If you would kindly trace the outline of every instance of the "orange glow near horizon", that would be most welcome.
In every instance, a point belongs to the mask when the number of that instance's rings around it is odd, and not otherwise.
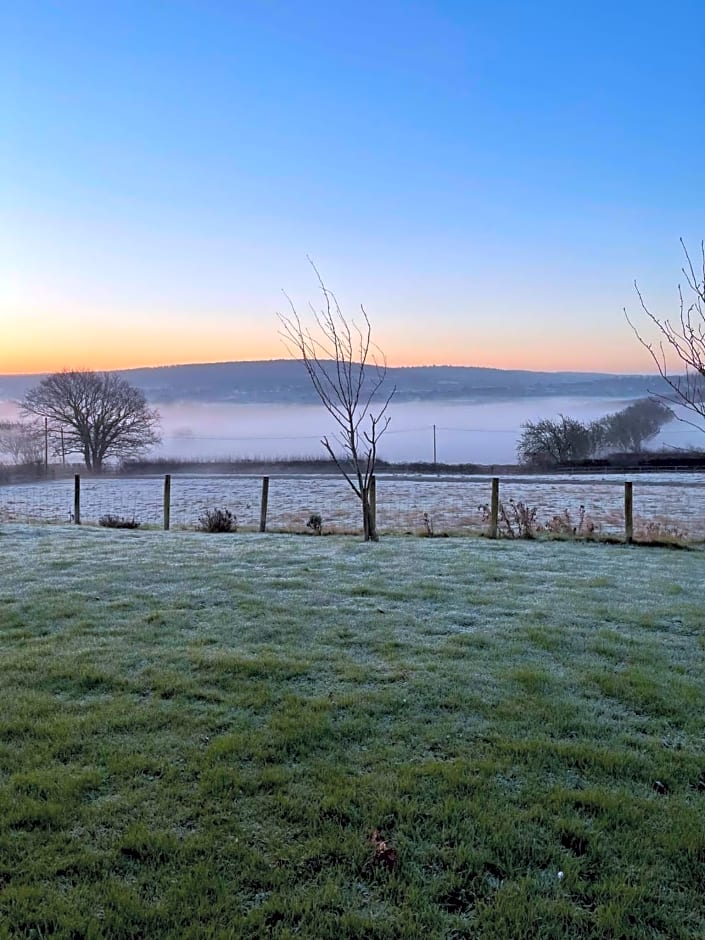
[[[277,336],[274,324],[243,329],[242,324],[222,325],[211,322],[188,321],[139,323],[135,318],[127,319],[119,326],[86,319],[68,324],[61,318],[50,320],[26,317],[10,319],[5,334],[11,340],[0,348],[0,374],[33,374],[59,371],[65,368],[115,370],[184,364],[283,359],[293,358]],[[588,342],[567,341],[558,335],[551,344],[540,337],[527,340],[521,336],[500,342],[478,332],[471,334],[462,329],[461,335],[438,337],[432,342],[428,336],[406,338],[388,328],[377,333],[390,366],[435,365],[478,366],[503,369],[621,373],[651,373],[656,370],[647,352],[628,337],[620,334]]]
[[[242,342],[236,335],[223,337],[222,342],[214,341],[212,336],[201,335],[195,328],[180,329],[179,338],[171,338],[156,330],[143,333],[138,340],[121,332],[105,330],[99,335],[96,326],[91,326],[80,336],[72,336],[45,334],[40,341],[34,338],[24,337],[13,342],[12,349],[0,349],[0,374],[37,374],[75,368],[105,371],[184,364],[280,358],[288,358],[284,347],[278,354],[272,343]]]
[[[110,371],[167,366],[245,361],[264,361],[294,358],[283,348],[279,350],[263,345],[244,346],[239,343],[237,350],[224,346],[220,352],[207,343],[192,345],[187,353],[181,348],[166,349],[162,346],[157,350],[144,345],[137,349],[122,349],[114,346],[110,352],[92,350],[88,344],[74,344],[69,348],[13,350],[11,356],[0,354],[0,374],[10,375],[50,373],[67,369],[89,369],[99,371]],[[655,372],[654,364],[643,356],[630,356],[620,355],[583,358],[579,361],[567,360],[564,355],[548,356],[505,355],[501,357],[479,353],[473,357],[427,350],[425,354],[410,354],[404,357],[388,356],[389,367],[437,366],[462,366],[546,372],[570,372],[638,373],[645,374]]]

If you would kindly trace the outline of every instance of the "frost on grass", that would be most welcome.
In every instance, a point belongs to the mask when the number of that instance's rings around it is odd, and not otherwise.
[[[72,527],[53,528],[4,525],[1,540],[5,578],[17,579],[18,588],[27,574],[67,589],[76,584],[110,585],[113,589],[146,589],[156,599],[179,587],[185,592],[207,593],[208,584],[229,584],[233,578],[250,584],[264,602],[277,602],[291,580],[303,598],[309,590],[338,602],[351,599],[351,609],[403,609],[417,621],[430,614],[452,631],[469,607],[476,606],[485,624],[514,611],[536,618],[543,609],[551,621],[601,620],[606,608],[617,618],[639,605],[648,609],[649,598],[660,602],[662,590],[678,591],[679,600],[692,595],[702,562],[699,554],[672,556],[668,551],[632,549],[618,546],[537,543],[517,546],[501,543],[388,539],[372,550],[350,537],[314,539],[293,536],[243,535],[232,541],[206,538],[196,533],[128,532]]]
[[[585,904],[614,936],[636,936],[631,925],[666,917],[660,936],[702,937],[705,926],[700,896],[702,716],[705,699],[701,590],[702,554],[599,544],[389,538],[372,547],[353,539],[243,534],[228,540],[191,533],[7,525],[0,531],[0,671],[3,753],[0,834],[12,880],[0,892],[0,917],[14,936],[35,927],[22,896],[42,905],[37,929],[86,936],[106,896],[111,897],[114,934],[128,922],[145,937],[200,933],[257,936],[270,934],[272,910],[283,933],[317,936],[367,935],[513,937],[517,923],[526,936],[585,937]],[[128,873],[150,890],[119,895],[113,886]],[[69,857],[82,864],[80,878],[46,879],[46,872],[64,871]],[[561,871],[571,892],[552,892],[558,883]],[[351,870],[362,888],[350,895]],[[664,906],[660,886],[672,886]],[[373,911],[375,921],[352,921]]]

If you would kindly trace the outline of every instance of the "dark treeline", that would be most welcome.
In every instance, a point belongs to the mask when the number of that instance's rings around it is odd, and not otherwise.
[[[668,387],[660,376],[619,375],[598,373],[560,372],[541,372],[458,366],[414,366],[410,367],[389,367],[387,376],[390,386],[396,386],[396,401],[436,401],[451,400],[486,401],[557,396],[567,397],[632,398],[653,393],[667,393]],[[247,403],[310,403],[318,401],[299,360],[250,361],[154,367],[119,371],[119,376],[143,391],[151,403],[170,403],[184,401]],[[0,375],[0,399],[21,399],[42,377],[37,375]]]
[[[535,422],[529,421],[522,425],[522,433],[517,446],[517,456],[521,464],[538,469],[548,469],[555,466],[591,460],[617,452],[639,454],[644,450],[644,445],[658,434],[662,427],[674,419],[674,412],[661,400],[651,397],[636,401],[621,410],[589,423],[583,423],[576,419],[561,414],[557,420],[545,419]]]
[[[489,464],[413,462],[393,463],[382,460],[378,465],[379,475],[410,474],[444,476],[500,475],[553,472],[587,473],[662,472],[672,471],[693,472],[705,472],[705,451],[684,451],[625,453],[614,453],[609,456],[559,463],[547,468],[517,464]],[[334,475],[339,471],[331,460],[304,459],[298,460],[235,460],[231,461],[154,459],[128,462],[102,471],[101,477],[176,474],[283,475]],[[17,484],[47,480],[71,479],[75,473],[87,474],[86,467],[80,464],[50,464],[47,469],[40,461],[21,465],[0,464],[0,485]]]

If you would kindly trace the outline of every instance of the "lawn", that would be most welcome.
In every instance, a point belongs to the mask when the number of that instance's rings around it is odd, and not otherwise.
[[[111,531],[94,528],[5,526],[0,535],[0,938],[427,938],[703,938],[705,932],[705,638],[704,553],[601,544],[397,538],[368,546],[352,538]]]

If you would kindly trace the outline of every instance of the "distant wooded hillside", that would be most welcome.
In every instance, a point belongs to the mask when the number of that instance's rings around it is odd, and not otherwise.
[[[420,366],[388,369],[388,386],[397,385],[397,401],[426,400],[463,400],[486,401],[530,397],[558,396],[573,397],[635,398],[652,393],[666,394],[667,388],[661,377],[572,372],[540,372],[472,367],[442,366]],[[151,402],[162,403],[186,400],[250,403],[309,403],[317,400],[302,364],[294,359],[181,365],[124,370],[120,373],[130,382],[143,389]],[[42,377],[37,375],[0,376],[0,400],[18,399]]]

